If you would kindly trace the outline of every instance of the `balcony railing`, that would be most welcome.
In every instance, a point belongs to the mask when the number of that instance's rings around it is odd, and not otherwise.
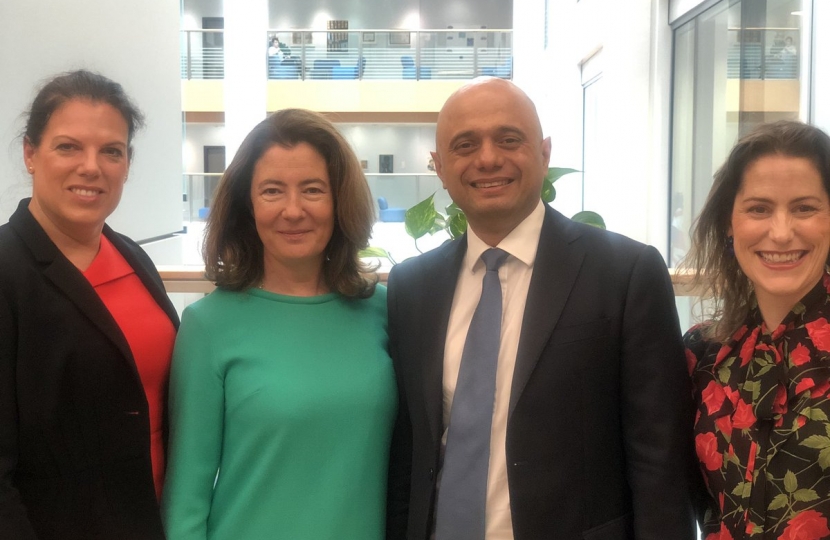
[[[483,75],[512,79],[512,30],[491,29],[407,30],[374,29],[326,31],[273,29],[264,36],[262,53],[265,60],[264,68],[269,79],[329,80],[396,79],[469,79]],[[220,30],[182,30],[182,79],[221,79],[224,75],[224,52]],[[276,36],[283,45],[282,50],[272,55],[268,55],[268,44]]]

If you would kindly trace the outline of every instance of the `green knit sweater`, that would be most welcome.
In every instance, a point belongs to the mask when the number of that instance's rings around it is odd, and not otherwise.
[[[397,402],[393,368],[387,352],[386,289],[379,285],[371,299],[350,301],[335,293],[314,297],[289,297],[255,289],[237,293],[218,290],[185,309],[175,348],[170,385],[170,440],[163,506],[166,532],[169,540],[339,539],[370,540],[383,539],[388,455]]]

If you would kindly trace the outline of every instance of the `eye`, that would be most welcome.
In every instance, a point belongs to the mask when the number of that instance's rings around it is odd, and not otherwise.
[[[305,193],[312,194],[322,194],[326,192],[321,188],[322,187],[317,186],[310,186],[305,189]]]
[[[118,158],[123,157],[123,152],[120,148],[114,147],[107,147],[102,150],[103,153],[111,157]]]
[[[794,213],[803,214],[816,212],[818,210],[816,207],[809,204],[799,204],[793,209]]]
[[[747,208],[746,212],[749,214],[762,215],[768,213],[768,208],[763,205],[754,205]]]
[[[76,145],[75,144],[66,142],[67,143],[61,143],[56,146],[56,150],[64,152],[70,151],[75,149]]]
[[[514,146],[519,144],[523,141],[518,137],[514,136],[507,136],[502,139],[501,142],[504,145],[510,146]]]
[[[475,148],[475,144],[471,141],[459,141],[453,148],[454,151],[462,153],[469,152]]]
[[[278,195],[280,192],[279,188],[273,187],[267,187],[262,190],[262,195],[269,196],[274,196]]]

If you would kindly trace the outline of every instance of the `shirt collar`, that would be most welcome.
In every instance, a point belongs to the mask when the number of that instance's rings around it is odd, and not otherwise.
[[[531,269],[534,263],[545,213],[545,205],[540,199],[535,209],[506,236],[496,247],[502,249]],[[467,232],[467,248],[464,260],[463,266],[466,271],[473,273],[483,264],[480,258],[483,252],[491,247],[478,237],[470,226]]]

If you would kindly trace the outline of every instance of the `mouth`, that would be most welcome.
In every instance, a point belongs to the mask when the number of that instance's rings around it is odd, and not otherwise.
[[[760,251],[756,253],[765,263],[772,264],[792,264],[798,261],[808,254],[808,250],[792,250],[794,251],[780,252],[776,252]]]
[[[74,194],[83,197],[94,197],[100,195],[104,191],[96,188],[88,187],[79,187],[75,186],[68,189]]]
[[[514,181],[511,179],[485,179],[471,182],[470,184],[473,188],[480,189],[499,187],[508,185]]]

